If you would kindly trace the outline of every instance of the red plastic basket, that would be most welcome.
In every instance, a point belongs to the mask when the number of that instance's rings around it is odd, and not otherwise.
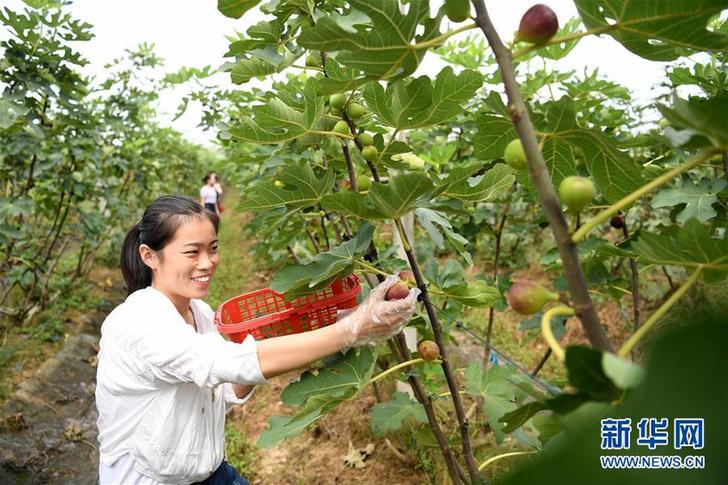
[[[292,301],[285,301],[283,295],[267,288],[240,295],[224,302],[215,313],[215,322],[220,333],[227,334],[232,341],[239,343],[243,341],[248,334],[252,334],[256,340],[279,336],[304,332],[327,326],[335,322],[338,310],[354,307],[361,289],[358,277],[353,274],[346,278],[336,281],[328,287]]]

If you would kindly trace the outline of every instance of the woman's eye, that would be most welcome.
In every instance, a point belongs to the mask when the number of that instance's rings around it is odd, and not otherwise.
[[[188,251],[183,254],[190,255],[196,255],[197,253],[197,251],[195,250],[191,251]]]

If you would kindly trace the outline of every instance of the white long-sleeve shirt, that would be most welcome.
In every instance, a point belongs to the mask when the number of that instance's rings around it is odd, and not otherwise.
[[[132,294],[110,313],[102,325],[96,391],[100,452],[100,480],[102,484],[113,482],[114,477],[127,477],[125,483],[164,483],[187,484],[206,479],[224,459],[224,434],[225,414],[232,405],[244,403],[251,394],[242,399],[237,398],[230,383],[259,384],[266,382],[259,365],[255,340],[250,336],[241,345],[224,340],[215,327],[211,308],[201,300],[191,300],[191,307],[198,327],[197,331],[187,324],[169,299],[155,288],[147,287]]]

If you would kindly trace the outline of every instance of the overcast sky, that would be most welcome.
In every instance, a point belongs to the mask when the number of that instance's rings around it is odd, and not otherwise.
[[[77,44],[77,48],[91,62],[87,72],[103,77],[103,64],[123,54],[124,50],[145,42],[155,43],[157,54],[164,59],[166,71],[175,71],[184,66],[199,67],[207,65],[220,66],[229,43],[224,35],[245,31],[247,27],[265,18],[260,12],[252,11],[239,20],[228,19],[216,10],[217,0],[126,0],[122,2],[113,2],[106,0],[76,0],[70,8],[75,17],[92,24],[96,36],[92,41]],[[646,61],[630,53],[619,44],[608,37],[592,37],[584,38],[573,52],[557,65],[563,69],[575,69],[581,73],[585,67],[597,67],[610,79],[630,88],[638,98],[647,98],[654,86],[664,74],[664,63]],[[197,128],[200,112],[196,106],[176,122],[171,121],[184,92],[164,92],[160,101],[160,123],[170,124],[188,136],[191,141],[206,142],[213,136]],[[521,15],[535,2],[531,0],[488,1],[492,18],[503,39],[509,41],[517,28]],[[562,24],[577,13],[571,0],[550,0],[545,2],[555,10]],[[439,65],[436,54],[428,53],[418,74],[431,74]],[[1,5],[16,9],[22,8],[22,0],[3,0]],[[232,87],[228,75],[221,74],[214,79],[222,85]],[[442,1],[431,1],[433,11],[441,5]],[[246,89],[246,84],[235,89]]]

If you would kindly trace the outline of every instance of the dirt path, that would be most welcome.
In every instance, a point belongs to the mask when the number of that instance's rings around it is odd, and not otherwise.
[[[82,485],[97,483],[98,475],[98,452],[96,448],[96,423],[97,413],[94,404],[95,376],[96,372],[95,361],[98,350],[99,328],[108,311],[122,300],[124,292],[118,281],[112,288],[106,288],[108,305],[89,315],[80,316],[81,321],[75,322],[79,331],[67,337],[62,350],[44,363],[32,377],[21,383],[19,387],[0,409],[0,483],[5,485],[50,483]]]

